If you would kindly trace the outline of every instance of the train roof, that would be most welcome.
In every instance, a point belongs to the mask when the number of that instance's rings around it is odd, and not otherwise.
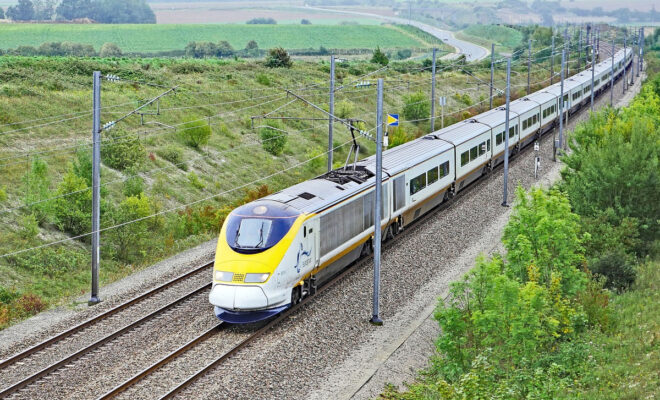
[[[546,92],[535,92],[523,97],[542,105],[550,101],[556,100],[557,96],[554,95]]]
[[[397,174],[432,157],[452,149],[452,145],[444,141],[435,139],[430,135],[403,144],[391,149],[384,151],[382,160],[383,171],[392,176]],[[376,171],[376,157],[373,155],[357,163],[373,173]],[[446,128],[436,132],[443,132]]]
[[[485,112],[478,115],[472,118],[479,122],[489,126],[492,128],[495,128],[505,123],[505,107],[498,107]],[[510,111],[510,119],[517,118],[519,114]]]
[[[510,103],[510,110],[515,112],[519,114],[519,115],[534,109],[538,109],[540,103],[534,100],[527,96],[515,100]]]
[[[473,118],[467,120],[461,121],[451,126],[456,128],[445,131],[443,130],[437,133],[427,135],[426,138],[435,137],[443,140],[457,146],[478,136],[491,129],[488,125],[482,123]]]

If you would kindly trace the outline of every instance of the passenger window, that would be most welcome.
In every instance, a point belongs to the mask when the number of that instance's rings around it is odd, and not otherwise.
[[[478,151],[478,147],[476,146],[470,149],[470,161],[475,160],[477,157]]]
[[[510,127],[509,132],[509,138],[513,138],[515,135],[515,133],[517,126],[513,127]]]
[[[469,161],[469,151],[467,151],[461,154],[461,166],[462,166],[466,165]]]
[[[444,177],[448,175],[449,173],[449,162],[447,161],[441,165],[440,168],[440,177]]]
[[[491,141],[489,138],[487,141],[487,151],[490,151],[491,149]]]
[[[426,187],[426,173],[424,173],[412,179],[410,185],[410,194],[412,195],[420,191]]]
[[[503,141],[503,132],[496,134],[496,145],[499,146]]]
[[[430,185],[436,182],[439,178],[438,167],[436,167],[431,169],[427,172],[428,180],[428,185]]]
[[[486,144],[487,143],[483,142],[479,145],[479,154],[480,156],[486,153]]]

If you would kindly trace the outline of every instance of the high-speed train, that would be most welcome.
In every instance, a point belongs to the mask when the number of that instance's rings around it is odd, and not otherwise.
[[[253,322],[268,318],[294,305],[339,271],[360,257],[371,253],[374,224],[375,155],[236,208],[228,216],[219,235],[213,273],[213,283],[209,298],[219,319],[233,323]],[[509,135],[510,155],[558,124],[560,87],[557,83],[510,103],[510,130],[505,132],[505,107],[499,107],[383,152],[383,201],[381,226],[384,239],[393,237],[419,217],[458,192],[504,160],[505,134]],[[564,113],[572,113],[590,101],[592,71],[588,69],[564,80]],[[599,93],[609,87],[613,62],[609,58],[595,66],[594,91]],[[617,80],[623,73],[624,66],[632,63],[632,50],[617,52],[614,57],[614,75]]]

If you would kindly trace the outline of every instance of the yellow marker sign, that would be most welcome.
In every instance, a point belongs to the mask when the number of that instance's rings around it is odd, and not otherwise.
[[[398,126],[399,122],[399,115],[397,114],[387,114],[387,126]]]

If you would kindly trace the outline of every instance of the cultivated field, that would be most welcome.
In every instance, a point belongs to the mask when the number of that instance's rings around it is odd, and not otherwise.
[[[458,33],[457,37],[466,40],[479,44],[485,47],[490,48],[491,43],[495,43],[497,52],[509,52],[518,45],[519,45],[522,39],[522,33],[517,30],[503,26],[491,25],[473,25]]]
[[[328,48],[374,48],[378,46],[385,48],[396,48],[427,47],[423,41],[391,27],[370,25],[327,26],[311,25],[144,25],[70,25],[48,24],[10,24],[2,27],[2,48],[13,48],[22,45],[38,46],[45,42],[57,42],[66,41],[91,44],[98,50],[103,43],[113,42],[119,45],[124,52],[153,52],[173,50],[182,50],[190,41],[207,41],[216,42],[226,39],[235,49],[243,49],[249,40],[256,40],[260,48],[269,48],[279,46],[289,49],[319,48],[321,46]]]

